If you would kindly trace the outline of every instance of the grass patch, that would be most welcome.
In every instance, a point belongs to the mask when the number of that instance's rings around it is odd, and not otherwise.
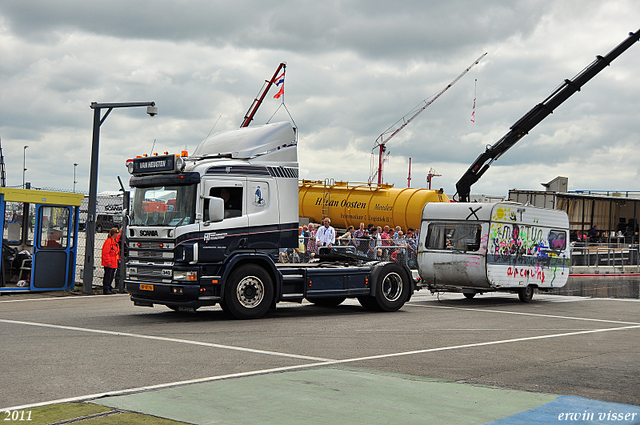
[[[7,413],[3,412],[1,419],[3,420],[7,419],[9,423],[23,423],[31,425],[45,425],[65,420],[72,419],[105,412],[113,410],[104,406],[82,403],[63,403],[61,404],[55,404],[29,409],[18,411],[19,415],[17,416],[18,420],[13,421],[11,416],[7,417]],[[17,414],[10,412],[14,415]]]
[[[131,424],[152,425],[168,425],[181,424],[183,423],[161,418],[130,412],[116,412],[112,409],[104,406],[88,403],[61,403],[51,405],[11,412],[2,412],[0,419],[9,421],[6,423],[23,423],[31,425],[46,425],[58,422],[83,418],[92,415],[113,412],[113,414],[105,416],[84,419],[74,423],[85,425],[127,425]]]
[[[130,412],[123,412],[120,413],[104,417],[86,420],[78,423],[82,425],[129,425],[133,424],[140,425],[168,425],[183,424],[185,423],[142,414]]]

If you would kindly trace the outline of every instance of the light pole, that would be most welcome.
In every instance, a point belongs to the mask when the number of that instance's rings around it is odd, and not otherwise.
[[[73,185],[73,191],[75,194],[76,190],[76,182],[77,184],[76,175],[76,169],[78,165],[78,163],[74,163],[74,168]]]
[[[25,186],[25,174],[27,169],[26,168],[26,149],[30,146],[25,145],[23,149],[23,180],[22,187],[24,190]]]
[[[92,289],[94,270],[95,226],[97,195],[98,165],[99,143],[100,127],[114,108],[139,107],[147,106],[147,113],[151,116],[157,115],[157,107],[155,107],[155,102],[136,102],[114,103],[102,103],[92,102],[90,106],[94,111],[90,176],[90,181],[88,207],[86,225],[85,223],[86,237],[85,255],[83,277],[83,293],[88,294],[94,293]],[[101,116],[101,109],[108,109],[102,117]]]

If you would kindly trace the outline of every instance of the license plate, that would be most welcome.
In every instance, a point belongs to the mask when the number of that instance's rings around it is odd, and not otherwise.
[[[140,284],[140,290],[150,291],[154,291],[154,285],[150,284]]]

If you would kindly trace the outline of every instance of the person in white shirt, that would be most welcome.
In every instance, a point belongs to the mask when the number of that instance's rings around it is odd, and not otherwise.
[[[318,247],[326,246],[330,249],[335,242],[335,230],[330,224],[330,220],[328,217],[323,220],[323,226],[318,229],[316,233],[316,239]]]

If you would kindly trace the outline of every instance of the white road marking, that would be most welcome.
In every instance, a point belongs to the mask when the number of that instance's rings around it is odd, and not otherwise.
[[[415,307],[441,309],[451,309],[459,311],[467,311],[491,313],[506,314],[528,316],[550,318],[559,319],[574,320],[606,323],[632,325],[640,325],[640,323],[614,320],[610,320],[589,318],[566,316],[550,315],[546,314],[534,313],[517,312],[489,309],[483,309],[466,307],[431,305],[418,304],[411,302],[404,305]]]
[[[153,340],[167,342],[171,342],[223,349],[240,351],[249,353],[260,354],[314,361],[334,361],[329,359],[315,357],[284,353],[262,350],[240,347],[211,343],[182,339],[130,333],[104,330],[75,327],[73,326],[56,325],[43,323],[20,321],[4,319],[0,319],[0,322],[23,325],[43,327],[81,332],[93,333]]]

